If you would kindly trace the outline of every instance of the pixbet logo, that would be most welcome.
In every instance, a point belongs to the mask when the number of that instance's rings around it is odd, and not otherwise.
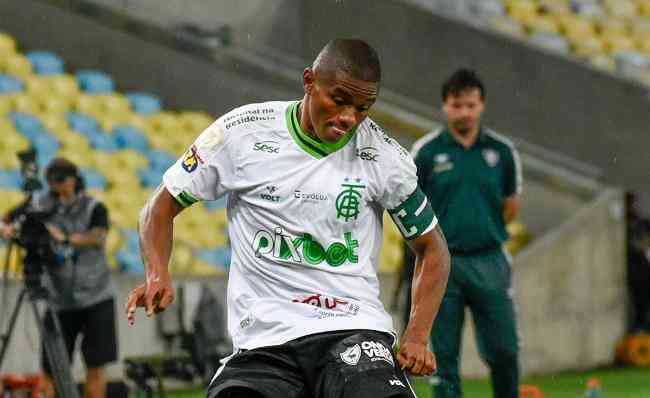
[[[273,154],[277,154],[279,153],[279,149],[278,142],[274,141],[261,141],[263,142],[258,142],[254,144],[253,149],[255,151],[260,151]]]
[[[285,232],[281,227],[275,227],[274,233],[264,230],[258,230],[253,239],[252,248],[256,256],[270,255],[277,259],[291,261],[295,263],[302,263],[306,262],[312,265],[316,265],[320,264],[324,261],[332,267],[337,267],[348,261],[352,263],[358,263],[358,259],[357,250],[359,245],[358,241],[352,238],[352,233],[348,232],[344,233],[344,238],[345,244],[340,242],[334,242],[326,249],[308,233],[298,237],[293,237]]]
[[[362,160],[374,162],[377,162],[377,158],[379,157],[379,154],[376,148],[372,147],[364,147],[366,148],[356,149],[356,156]]]

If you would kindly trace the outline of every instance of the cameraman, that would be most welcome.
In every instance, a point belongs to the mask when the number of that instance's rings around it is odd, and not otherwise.
[[[105,365],[117,359],[117,347],[114,308],[114,292],[104,248],[109,225],[108,212],[105,205],[84,193],[84,184],[77,167],[67,159],[55,158],[46,168],[45,175],[50,191],[33,195],[31,206],[50,215],[45,223],[59,260],[56,264],[45,264],[49,278],[45,278],[50,294],[51,307],[58,316],[71,361],[76,340],[79,335],[83,335],[81,347],[87,370],[85,390],[85,396],[91,398],[104,398],[106,393]],[[48,398],[55,396],[49,362],[43,353],[42,362],[45,375],[45,390]],[[13,228],[7,222],[2,231],[3,235],[14,234]],[[52,313],[46,314],[46,327],[52,327]]]

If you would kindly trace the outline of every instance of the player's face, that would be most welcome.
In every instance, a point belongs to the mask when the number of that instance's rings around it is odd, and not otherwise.
[[[443,110],[447,116],[448,122],[451,128],[459,134],[464,135],[476,130],[480,124],[481,116],[484,110],[484,101],[478,88],[472,88],[456,94],[451,94],[446,97],[443,104]]]
[[[356,127],[367,117],[370,108],[376,100],[379,89],[379,83],[353,79],[343,73],[337,73],[332,76],[318,76],[310,69],[306,69],[304,76],[304,82],[308,100],[305,104],[308,117],[307,130],[312,133],[322,141],[332,143],[341,139],[347,132]]]

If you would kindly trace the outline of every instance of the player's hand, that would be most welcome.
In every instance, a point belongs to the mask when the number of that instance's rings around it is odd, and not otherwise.
[[[397,359],[402,369],[415,376],[426,376],[431,375],[436,371],[437,367],[434,354],[428,349],[426,342],[417,342],[404,339],[400,346],[400,349],[397,355]]]
[[[171,279],[168,277],[155,277],[145,283],[138,286],[132,290],[128,297],[126,305],[126,313],[129,324],[132,325],[135,323],[135,313],[138,307],[144,307],[147,317],[149,317],[156,313],[164,311],[174,300],[174,294]]]

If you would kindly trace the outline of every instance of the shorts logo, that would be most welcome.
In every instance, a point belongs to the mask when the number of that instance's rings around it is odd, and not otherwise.
[[[336,199],[337,218],[343,218],[346,222],[352,219],[356,220],[360,212],[359,207],[361,203],[362,194],[358,190],[364,189],[366,185],[360,185],[361,179],[356,179],[357,184],[348,183],[349,179],[345,178],[345,183],[340,185],[344,188],[339,194]]]
[[[253,149],[255,151],[260,151],[272,154],[277,154],[279,153],[279,149],[278,142],[274,141],[261,141],[263,142],[258,142],[254,144]]]
[[[387,362],[394,366],[393,356],[390,350],[384,346],[381,342],[369,341],[365,341],[361,343],[361,347],[364,353],[369,357],[372,362],[382,360]]]
[[[352,366],[357,365],[360,359],[361,355],[361,350],[360,345],[356,344],[353,346],[347,348],[344,352],[340,354],[341,359],[347,364]]]
[[[203,163],[203,161],[200,157],[197,152],[196,146],[192,144],[192,147],[188,150],[184,156],[182,163],[181,162],[182,167],[186,172],[191,173],[197,168],[199,163]]]
[[[400,380],[396,379],[391,379],[393,380],[389,380],[390,385],[393,386],[400,386],[405,388],[405,385]]]

